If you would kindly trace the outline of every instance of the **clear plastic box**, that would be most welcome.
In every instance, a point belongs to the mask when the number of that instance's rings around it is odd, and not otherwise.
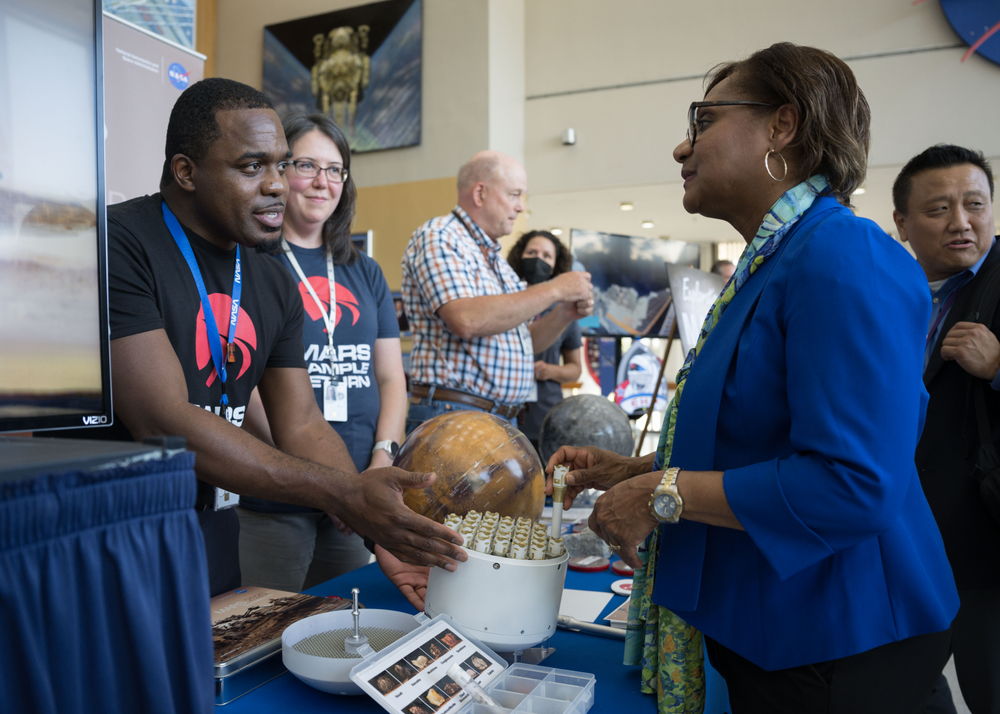
[[[506,661],[481,642],[464,631],[445,614],[431,619],[419,614],[416,619],[425,618],[418,628],[400,639],[389,648],[368,655],[351,670],[350,677],[364,692],[392,714],[424,713],[443,714],[584,714],[593,706],[596,677],[592,674],[521,663],[507,665]],[[457,666],[476,682],[466,687],[450,676],[449,670]],[[478,701],[474,691],[479,687],[496,702],[495,706]]]
[[[469,709],[462,709],[463,714],[495,714],[520,713],[545,714],[583,714],[589,711],[593,704],[596,678],[593,674],[570,671],[526,664],[516,663],[499,675],[485,690],[500,706],[494,707],[474,701]]]

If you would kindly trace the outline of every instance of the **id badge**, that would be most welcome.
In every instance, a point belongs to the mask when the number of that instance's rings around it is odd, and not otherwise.
[[[525,323],[523,323],[518,326],[518,334],[521,342],[523,354],[528,355],[534,355],[531,335]]]
[[[327,421],[338,422],[346,422],[348,418],[347,399],[347,384],[345,380],[333,377],[326,381],[323,389],[324,399],[324,417]]]

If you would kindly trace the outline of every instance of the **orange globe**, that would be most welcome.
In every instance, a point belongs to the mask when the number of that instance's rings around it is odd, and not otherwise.
[[[450,512],[464,515],[471,510],[498,512],[501,516],[526,517],[536,521],[541,517],[545,496],[543,467],[533,447],[523,434],[504,420],[484,412],[460,410],[433,417],[413,431],[402,444],[393,465],[412,472],[436,472],[437,478],[431,486],[422,490],[410,489],[405,492],[404,503],[413,510],[441,523]]]

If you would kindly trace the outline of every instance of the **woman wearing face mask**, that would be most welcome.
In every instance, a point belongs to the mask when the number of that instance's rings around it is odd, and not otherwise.
[[[305,313],[303,328],[304,353],[319,407],[347,445],[357,470],[390,466],[404,426],[407,402],[397,318],[390,291],[379,265],[354,247],[350,233],[357,193],[350,172],[350,150],[344,134],[332,120],[322,114],[295,114],[284,120],[284,131],[292,157],[286,176],[289,189],[282,231],[284,249],[278,259],[298,285]],[[298,592],[368,563],[370,555],[359,535],[351,533],[337,520],[319,510],[245,497],[238,508],[241,523],[240,558],[243,584]],[[249,404],[244,427],[260,439],[270,442],[270,430],[258,397]]]
[[[579,324],[574,321],[551,346],[542,352],[535,354],[534,375],[537,382],[538,401],[529,404],[518,420],[519,427],[538,451],[538,439],[542,421],[550,409],[562,399],[562,385],[579,379],[581,372],[581,336]],[[508,261],[517,274],[530,285],[538,284],[571,270],[572,256],[568,248],[554,235],[546,231],[531,231],[521,236],[508,254]]]

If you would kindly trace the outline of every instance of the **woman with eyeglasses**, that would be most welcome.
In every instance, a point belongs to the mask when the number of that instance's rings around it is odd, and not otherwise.
[[[949,656],[950,626],[959,605],[944,547],[918,480],[913,458],[927,399],[921,376],[930,305],[926,282],[915,260],[877,225],[850,212],[851,195],[864,179],[870,138],[869,107],[848,65],[825,51],[781,43],[710,71],[704,100],[690,105],[688,137],[676,147],[686,211],[728,222],[748,243],[734,275],[716,301],[679,374],[656,454],[632,459],[590,448],[561,447],[548,464],[569,463],[567,503],[584,486],[604,488],[589,524],[635,571],[625,662],[642,665],[643,691],[658,692],[660,712],[699,712],[704,705],[703,639],[712,664],[726,680],[733,714],[787,712],[899,714],[919,711]]]
[[[391,465],[398,440],[405,429],[406,391],[397,318],[390,291],[378,263],[357,250],[350,236],[357,194],[350,172],[350,149],[342,130],[324,114],[295,114],[284,120],[284,130],[292,157],[286,173],[288,192],[282,229],[283,251],[277,256],[298,286],[305,313],[303,329],[304,355],[318,405],[347,446],[358,471]],[[298,592],[366,564],[370,557],[362,538],[322,511],[245,497],[238,508],[241,523],[240,560],[243,584]],[[258,397],[248,407],[244,428],[270,442],[270,431]]]

